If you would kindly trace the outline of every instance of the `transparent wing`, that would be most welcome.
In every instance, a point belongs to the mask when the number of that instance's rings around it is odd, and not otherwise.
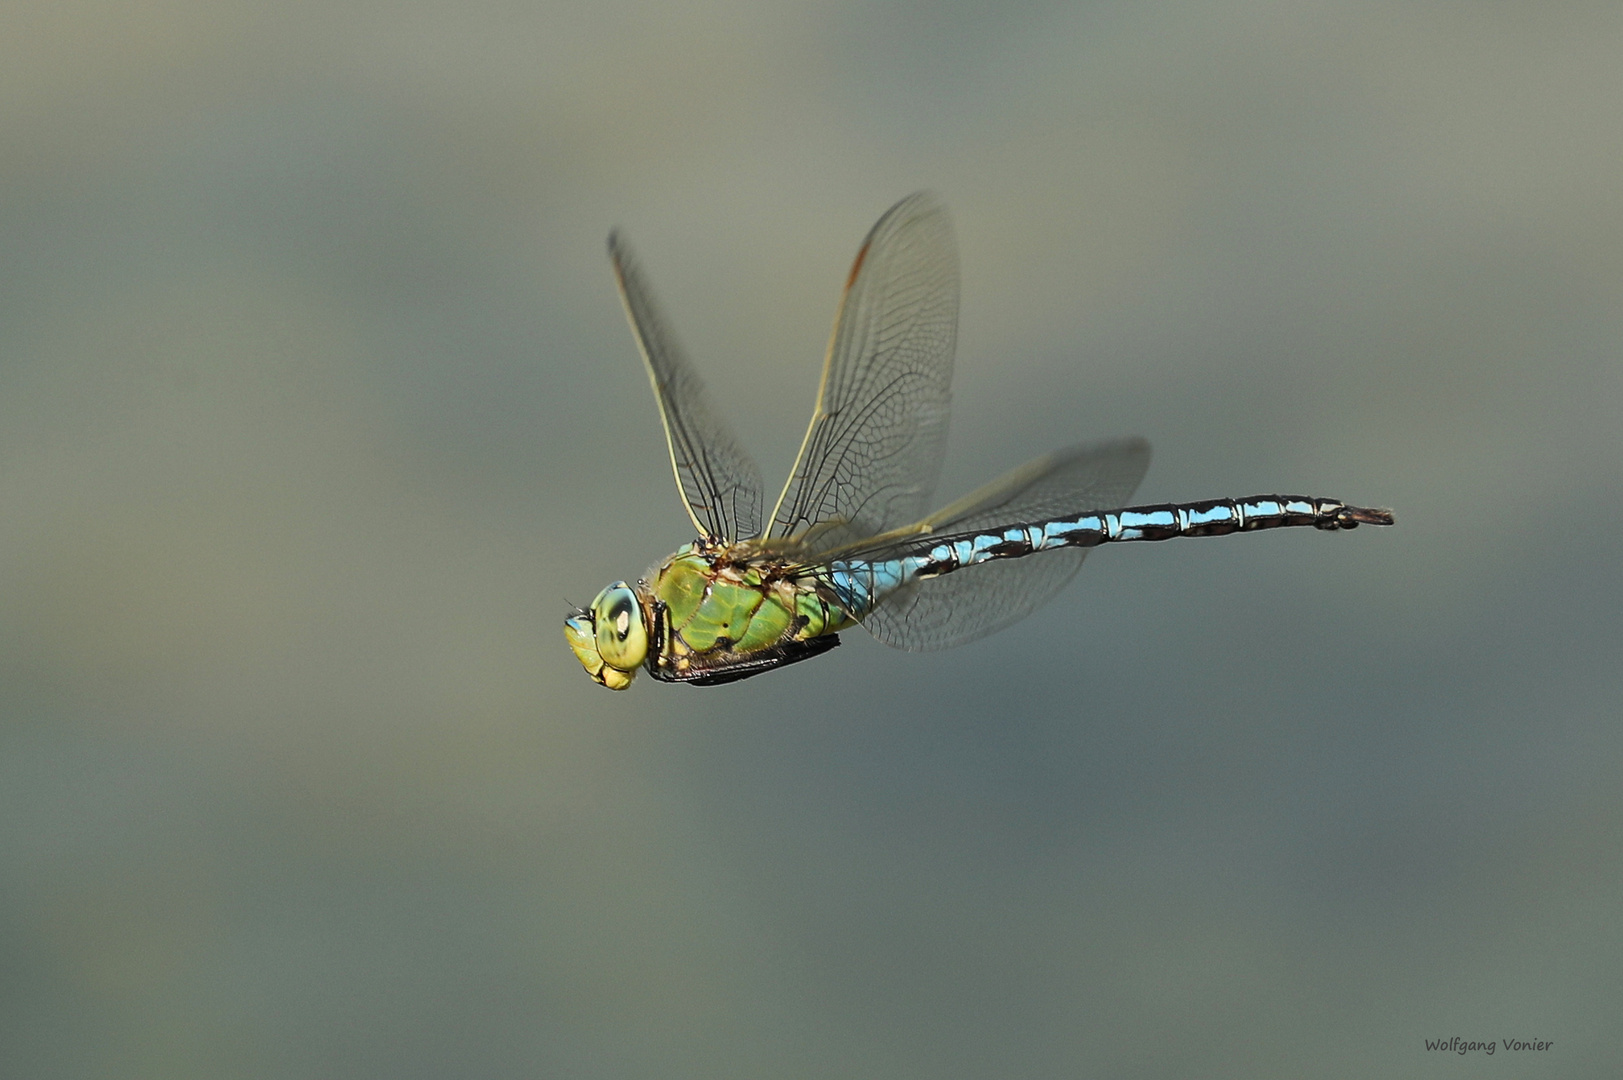
[[[935,534],[975,532],[1011,524],[1053,520],[1090,511],[1116,509],[1126,504],[1148,470],[1152,455],[1148,441],[1133,437],[1102,442],[1079,444],[1053,451],[1009,472],[921,521]]]
[[[938,475],[947,428],[958,309],[958,268],[952,230],[946,210],[927,192],[897,202],[873,227],[854,261],[835,322],[816,408],[802,448],[772,518],[771,536],[801,538],[810,551],[826,550],[918,519],[931,495]]]
[[[1068,548],[1031,555],[1021,559],[991,562],[901,589],[862,621],[865,628],[877,639],[891,647],[918,652],[949,648],[989,635],[1027,616],[1061,591],[1081,567],[1088,549]]]
[[[758,466],[706,403],[704,387],[669,331],[629,247],[617,232],[610,235],[608,245],[626,312],[648,369],[661,414],[677,484],[693,523],[701,534],[714,539],[733,540],[754,537],[761,532],[762,482]]]
[[[995,530],[1011,524],[1038,522],[1122,507],[1131,496],[1148,468],[1151,453],[1147,442],[1137,438],[1066,448],[1041,457],[984,487],[920,523],[932,531],[892,540],[841,557],[880,560],[897,558],[954,538]],[[883,643],[915,652],[955,646],[994,632],[1024,617],[1056,595],[1080,568],[1088,549],[1068,548],[977,565],[897,591],[862,621],[864,626]]]

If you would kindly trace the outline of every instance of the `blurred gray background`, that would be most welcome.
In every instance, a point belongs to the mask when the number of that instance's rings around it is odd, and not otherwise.
[[[1553,1038],[1550,1052],[1472,1056],[1472,1075],[1618,1076],[1623,985],[1623,613],[1623,8],[1614,3],[566,3],[252,4],[158,0],[7,6],[0,67],[0,1069],[15,1077],[1249,1077],[1457,1075],[1459,1056],[1425,1051],[1424,1038]],[[1291,491],[1396,507],[1397,529],[1273,534],[1099,551],[1059,600],[1009,631],[950,653],[897,654],[855,631],[831,657],[727,688],[592,686],[561,641],[564,610],[691,538],[602,247],[610,226],[625,226],[688,349],[770,478],[782,477],[809,412],[839,284],[865,230],[894,199],[928,186],[954,209],[965,287],[946,500],[1041,451],[1078,439],[1142,433],[1157,447],[1143,502]]]

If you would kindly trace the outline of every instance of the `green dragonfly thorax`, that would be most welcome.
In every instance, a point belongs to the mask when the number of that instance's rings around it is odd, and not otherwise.
[[[775,666],[801,657],[805,642],[830,637],[854,621],[819,583],[819,577],[784,555],[751,541],[723,544],[702,541],[679,548],[633,588],[620,581],[606,588],[587,609],[566,620],[565,635],[573,651],[593,680],[614,690],[628,687],[639,666],[663,681],[701,681],[744,668]]]

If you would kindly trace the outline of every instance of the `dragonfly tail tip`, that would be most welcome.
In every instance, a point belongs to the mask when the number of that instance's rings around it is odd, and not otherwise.
[[[1352,506],[1344,506],[1337,515],[1338,525],[1343,528],[1352,528],[1360,524],[1383,526],[1392,526],[1395,522],[1394,512],[1390,509],[1382,508],[1367,508]]]

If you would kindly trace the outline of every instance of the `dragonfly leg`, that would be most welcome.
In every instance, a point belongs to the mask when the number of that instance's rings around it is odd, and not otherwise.
[[[693,667],[679,674],[666,669],[651,666],[649,670],[657,679],[670,682],[683,682],[697,686],[718,685],[736,681],[818,656],[841,644],[837,634],[826,634],[815,638],[785,642],[768,650],[751,654],[746,658],[717,658],[715,667]]]

